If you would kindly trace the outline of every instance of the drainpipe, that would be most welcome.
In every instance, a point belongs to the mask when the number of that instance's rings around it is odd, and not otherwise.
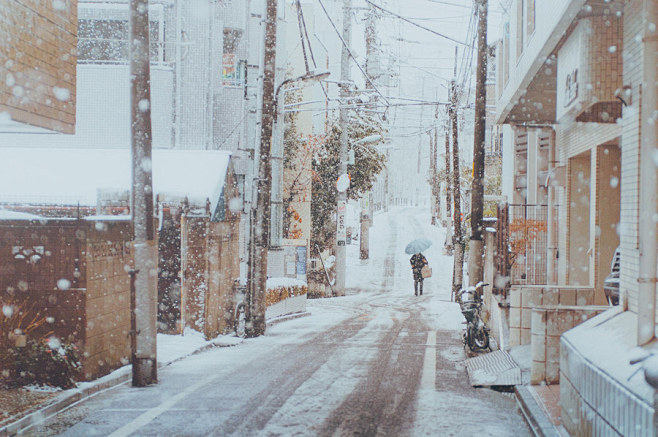
[[[640,345],[646,344],[654,338],[656,290],[656,229],[657,225],[654,219],[657,212],[656,205],[656,186],[657,182],[656,167],[656,107],[657,103],[656,88],[656,65],[658,61],[656,54],[658,47],[658,33],[655,26],[658,22],[657,6],[655,0],[644,0],[643,37],[643,72],[641,93],[640,122],[641,128],[639,196],[639,229],[638,316],[638,325],[637,338]]]
[[[208,42],[208,68],[207,72],[208,82],[208,89],[206,109],[207,135],[207,139],[206,150],[215,150],[214,119],[214,115],[215,71],[219,71],[214,68],[215,64],[215,59],[217,55],[214,42],[215,22],[215,2],[211,1],[208,6],[209,8],[209,16],[208,31],[209,35]],[[223,49],[220,53],[223,55]]]
[[[548,177],[546,182],[548,194],[548,211],[547,219],[548,223],[547,232],[548,249],[547,264],[547,285],[557,285],[557,258],[556,229],[556,196],[555,177],[551,178],[555,170],[556,156],[556,139],[555,130],[551,128],[548,162]]]
[[[181,149],[181,110],[182,106],[180,100],[182,95],[181,90],[182,80],[181,76],[183,70],[182,65],[182,1],[178,0],[176,3],[176,58],[175,62],[176,66],[175,71],[175,115],[174,138],[174,149]]]

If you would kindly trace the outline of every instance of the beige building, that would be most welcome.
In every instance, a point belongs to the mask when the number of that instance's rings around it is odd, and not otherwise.
[[[54,131],[72,134],[75,129],[75,123],[77,40],[77,0],[65,0],[55,2],[9,2],[0,7],[0,18],[3,23],[0,33],[0,38],[3,42],[0,46],[0,114],[7,113],[0,120],[1,131],[36,132],[41,128]]]
[[[514,174],[503,175],[510,180],[510,233],[524,230],[528,243],[518,252],[511,276],[509,324],[512,344],[532,343],[534,382],[560,383],[563,424],[572,435],[654,435],[654,391],[630,362],[632,355],[652,349],[655,339],[656,315],[656,222],[650,218],[656,216],[656,50],[658,14],[655,0],[598,1],[576,0],[537,1],[513,0],[499,47],[497,123],[508,126],[506,162],[513,161]],[[603,285],[617,246],[621,252],[620,306],[608,307]]]

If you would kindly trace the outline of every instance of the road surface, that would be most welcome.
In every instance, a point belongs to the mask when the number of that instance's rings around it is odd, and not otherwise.
[[[126,384],[111,389],[84,401],[29,429],[26,435],[105,436],[398,436],[523,436],[531,435],[513,397],[485,388],[471,388],[463,363],[466,358],[461,342],[462,319],[457,304],[450,302],[450,277],[452,259],[441,254],[444,230],[429,226],[429,218],[421,209],[399,210],[377,215],[371,233],[370,260],[358,260],[358,243],[348,249],[348,296],[308,301],[309,316],[270,327],[264,337],[246,340],[235,347],[213,349],[187,358],[160,369],[158,384],[147,388],[133,388]],[[409,240],[423,235],[436,243],[425,253],[436,275],[427,281],[424,295],[415,298],[408,259],[403,248]]]

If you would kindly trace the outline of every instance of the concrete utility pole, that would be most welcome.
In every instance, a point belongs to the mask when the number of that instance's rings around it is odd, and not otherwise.
[[[157,248],[154,237],[153,206],[151,120],[149,27],[148,0],[130,0],[130,42],[129,47],[131,95],[131,139],[132,173],[131,206],[133,227],[135,268],[131,274],[134,278],[134,292],[131,297],[133,349],[132,354],[132,384],[139,387],[157,383],[157,349],[156,345],[157,331],[156,327],[157,311]]]
[[[376,80],[374,72],[373,64],[378,55],[375,50],[376,34],[376,29],[377,9],[371,4],[369,5],[367,23],[365,29],[366,55],[366,73],[371,80]],[[365,194],[368,204],[366,209],[362,208],[360,216],[360,232],[359,236],[360,246],[360,259],[369,259],[369,230],[372,222],[372,218],[371,214],[372,208],[370,196],[370,191]],[[366,79],[365,89],[374,89],[373,83]]]
[[[454,257],[453,280],[453,286],[452,290],[453,296],[461,289],[463,280],[463,250],[461,224],[460,191],[460,177],[459,158],[458,135],[457,107],[458,101],[457,96],[456,83],[455,79],[452,79],[450,88],[451,96],[451,102],[449,111],[450,115],[452,129],[453,149],[453,188],[454,210],[454,230],[453,239]]]
[[[347,97],[349,96],[348,83],[350,79],[349,51],[347,45],[351,45],[351,0],[343,0],[343,39],[344,43],[341,56],[340,101],[339,124],[341,131],[339,160],[340,158],[340,167],[339,171],[340,175],[347,174],[348,144],[348,111],[346,107]],[[336,244],[336,276],[334,290],[335,294],[339,296],[345,296],[346,256],[346,225],[345,220],[347,200],[347,195],[346,191],[338,192],[337,199],[337,221]]]
[[[452,187],[451,178],[451,169],[450,136],[450,126],[447,118],[445,124],[445,157],[446,179],[446,218],[447,220],[446,229],[450,230],[453,224],[452,217],[452,210],[451,185]],[[452,254],[452,249],[450,246],[450,254]]]
[[[252,212],[252,236],[250,241],[247,303],[245,314],[246,320],[245,332],[248,337],[256,337],[264,334],[266,327],[265,319],[267,280],[267,268],[270,222],[271,178],[272,174],[271,159],[272,137],[275,112],[275,79],[277,24],[277,0],[267,0],[265,27],[262,115],[256,207]]]
[[[483,212],[485,151],[486,113],[486,87],[487,65],[487,22],[488,0],[478,0],[478,54],[476,78],[476,90],[473,165],[473,176],[471,194],[471,232],[469,250],[469,285],[474,285],[483,280]]]
[[[431,166],[432,170],[431,177],[432,203],[432,211],[431,224],[435,226],[438,213],[440,201],[440,185],[438,179],[438,121],[439,105],[436,105],[435,110],[435,126],[433,134],[429,136],[434,139],[431,143]]]

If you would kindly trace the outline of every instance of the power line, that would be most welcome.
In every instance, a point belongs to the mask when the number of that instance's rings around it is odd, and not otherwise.
[[[388,105],[388,100],[386,100],[385,96],[381,93],[373,81],[356,60],[356,59],[332,20],[322,1],[323,0],[318,0],[324,12],[333,28],[336,33],[352,59],[364,76],[365,78],[372,86]]]
[[[428,28],[412,21],[407,18],[386,9],[385,9],[369,0],[364,0],[369,4],[389,14],[397,17],[402,20],[422,29],[441,37],[460,44],[465,45],[467,44],[463,42]]]

